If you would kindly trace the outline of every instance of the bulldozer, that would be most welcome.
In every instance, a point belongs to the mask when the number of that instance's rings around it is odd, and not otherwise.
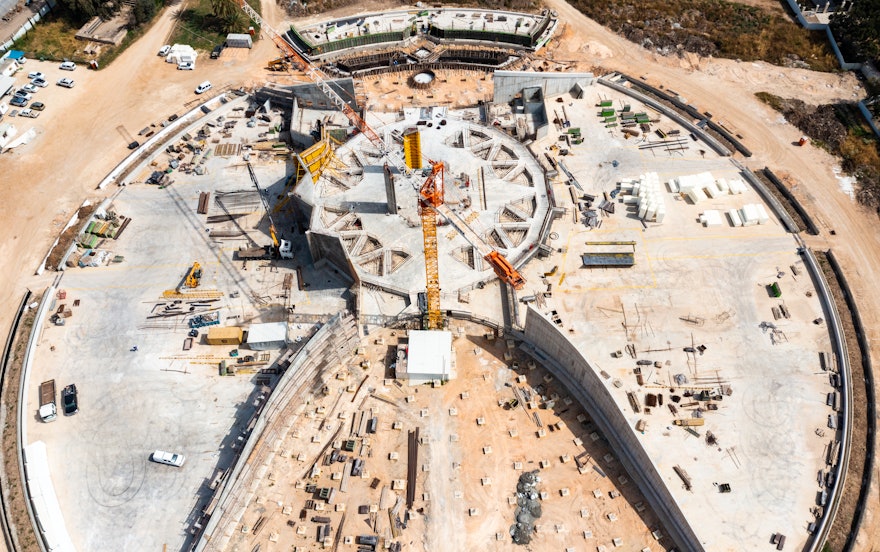
[[[287,71],[291,65],[285,57],[280,57],[270,61],[267,65],[265,69],[272,71]]]

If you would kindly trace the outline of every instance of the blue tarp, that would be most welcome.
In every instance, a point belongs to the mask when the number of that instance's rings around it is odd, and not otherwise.
[[[15,50],[11,50],[8,55],[7,57],[14,60],[18,60],[22,58],[24,58],[25,54],[23,51]]]

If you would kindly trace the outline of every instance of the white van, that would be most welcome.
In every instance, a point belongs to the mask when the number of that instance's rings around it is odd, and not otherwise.
[[[208,81],[204,81],[204,82],[200,84],[196,87],[195,92],[197,94],[201,94],[211,89],[212,88],[212,84]]]

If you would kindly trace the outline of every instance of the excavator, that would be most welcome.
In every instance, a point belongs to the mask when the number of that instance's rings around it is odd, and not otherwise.
[[[202,271],[201,266],[199,262],[194,262],[184,281],[184,288],[194,289],[199,286],[202,275]]]
[[[290,62],[286,58],[282,56],[272,60],[267,63],[266,69],[272,71],[276,71],[283,72],[288,70],[290,66]]]

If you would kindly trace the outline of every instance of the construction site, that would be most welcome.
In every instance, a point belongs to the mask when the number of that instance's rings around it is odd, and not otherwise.
[[[59,257],[57,278],[41,299],[27,354],[21,436],[29,503],[44,546],[50,550],[346,551],[469,550],[661,551],[814,550],[821,545],[836,507],[849,445],[848,362],[836,310],[815,257],[766,185],[739,161],[736,131],[688,110],[672,91],[653,90],[620,73],[534,71],[539,50],[553,37],[557,15],[446,9],[399,11],[317,23],[279,34],[246,4],[241,7],[280,48],[268,70],[301,69],[309,83],[240,89],[217,87],[183,114],[141,133],[145,142],[99,184],[113,192],[84,219],[73,219],[77,237]],[[79,413],[47,423],[42,382],[79,389]],[[158,464],[152,451],[184,455],[177,467]],[[470,82],[467,101],[454,91]]]

